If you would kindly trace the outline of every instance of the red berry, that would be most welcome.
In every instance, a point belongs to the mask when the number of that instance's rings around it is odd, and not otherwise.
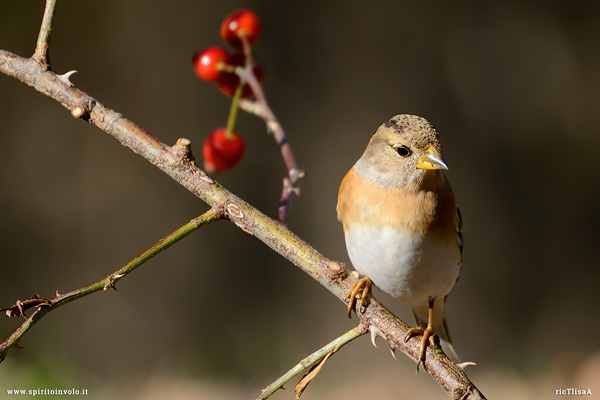
[[[222,48],[218,46],[212,46],[196,53],[193,58],[193,62],[196,74],[203,79],[210,82],[216,82],[223,73],[220,66],[225,62],[226,62],[229,56],[227,52]]]
[[[223,39],[232,46],[237,49],[241,50],[243,47],[240,37],[244,35],[251,46],[257,39],[261,30],[261,24],[259,19],[255,13],[247,9],[240,9],[233,12],[226,17],[222,23],[220,32]]]
[[[232,97],[240,82],[240,78],[236,73],[224,72],[219,78],[217,82],[220,89],[225,95]],[[235,67],[239,66],[244,68],[246,60],[246,56],[242,53],[234,53],[227,59],[227,64]],[[253,56],[253,73],[257,80],[261,85],[263,84],[265,75],[264,70],[260,62]],[[246,83],[243,90],[242,97],[245,98],[252,97],[254,94],[250,86]]]
[[[236,131],[230,139],[226,133],[226,128],[216,128],[206,139],[203,145],[204,169],[209,173],[214,173],[223,171],[235,167],[242,160],[245,150],[245,145],[241,136]]]

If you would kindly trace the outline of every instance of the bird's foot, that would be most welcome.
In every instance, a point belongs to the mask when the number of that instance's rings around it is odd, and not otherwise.
[[[349,300],[348,307],[348,315],[350,319],[352,310],[355,306],[356,302],[356,297],[362,289],[362,293],[359,299],[358,306],[356,309],[356,313],[362,312],[365,299],[371,291],[373,284],[372,280],[365,276],[357,281],[350,289],[347,296]]]
[[[433,330],[431,324],[425,329],[418,327],[409,329],[404,339],[406,343],[412,336],[418,335],[422,335],[421,348],[417,364],[416,371],[419,372],[419,366],[422,362],[424,368],[426,368],[425,364],[426,352],[429,341],[434,349],[438,345],[433,334]]]

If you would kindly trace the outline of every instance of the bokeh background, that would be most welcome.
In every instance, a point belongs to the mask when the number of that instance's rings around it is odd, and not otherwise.
[[[288,226],[326,256],[347,263],[341,226],[335,216],[337,189],[344,174],[360,156],[375,128],[396,114],[409,113],[426,117],[440,130],[451,181],[464,217],[465,249],[462,275],[446,306],[456,348],[463,359],[479,363],[466,371],[487,398],[554,398],[556,389],[574,387],[600,393],[599,297],[600,181],[597,171],[600,136],[600,4],[592,2],[458,2],[354,1],[336,2],[104,0],[98,1],[59,1],[51,46],[52,67],[60,73],[77,69],[72,81],[81,89],[172,145],[180,137],[189,138],[199,159],[202,140],[215,128],[225,124],[230,102],[215,87],[196,78],[189,61],[196,50],[222,42],[218,32],[222,18],[237,7],[250,7],[262,18],[263,31],[254,52],[266,67],[265,93],[287,132],[300,166],[308,171],[300,197],[293,199]],[[118,292],[98,293],[57,310],[37,324],[0,366],[0,398],[6,388],[88,388],[88,398],[249,399],[300,359],[352,327],[342,303],[276,253],[226,221],[202,229],[154,259],[119,283]],[[0,307],[35,294],[48,297],[101,279],[179,226],[206,210],[207,206],[154,167],[93,126],[72,118],[59,104],[11,78],[0,75]],[[414,375],[414,364],[404,357],[392,360],[383,341],[377,350],[363,337],[332,358],[305,393],[305,399],[420,398],[442,399],[447,396],[425,373]],[[215,177],[226,187],[269,215],[275,215],[284,168],[276,146],[259,119],[241,114],[238,126],[247,143],[247,155],[239,168]],[[0,48],[25,56],[33,53],[44,4],[40,1],[0,1]],[[381,294],[382,301],[412,325],[409,308]],[[23,320],[0,318],[0,336],[5,339]],[[273,398],[293,399],[293,386]]]

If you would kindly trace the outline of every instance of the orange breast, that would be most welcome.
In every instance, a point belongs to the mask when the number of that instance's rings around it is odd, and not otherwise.
[[[340,188],[337,207],[338,217],[346,231],[348,224],[364,224],[369,225],[373,224],[408,231],[414,235],[425,236],[425,234],[433,234],[440,237],[445,241],[457,242],[458,216],[455,198],[447,180],[440,173],[438,179],[443,179],[434,186],[435,190],[418,190],[403,188],[397,188],[387,189],[373,184],[359,174],[352,168],[343,179]]]

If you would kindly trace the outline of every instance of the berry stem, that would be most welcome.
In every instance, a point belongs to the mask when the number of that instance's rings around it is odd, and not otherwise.
[[[247,58],[251,58],[251,44],[250,44],[246,35],[244,31],[240,31],[238,35],[239,38],[242,44],[242,49]],[[251,66],[252,65],[251,61],[249,64],[248,63],[246,64]]]
[[[242,82],[247,81],[254,94],[256,101],[241,99],[240,106],[245,111],[256,115],[262,118],[266,123],[268,132],[272,133],[280,149],[285,164],[289,174],[283,180],[283,187],[278,210],[278,221],[285,222],[289,206],[291,199],[294,194],[299,195],[299,180],[305,176],[304,171],[300,170],[297,165],[290,145],[283,129],[269,105],[262,89],[253,72],[252,67],[251,47],[243,34],[240,37],[246,56],[246,65],[243,70],[236,68],[236,72],[239,75]]]
[[[245,64],[244,68],[236,67],[234,71],[240,78],[240,82],[232,98],[232,100],[229,114],[226,129],[226,135],[228,139],[233,139],[233,132],[234,134],[239,108],[239,103],[243,93],[243,89],[247,81],[251,81],[255,84],[250,87],[258,87],[261,96],[264,98],[261,88],[255,77],[252,69],[253,63],[251,51],[251,46],[243,32],[240,36],[246,58]]]
[[[251,45],[243,31],[238,35],[243,47],[243,52],[246,57],[246,62],[244,71],[244,75],[240,75],[240,79],[247,82],[254,94],[258,103],[262,104],[266,104],[266,99],[262,87],[256,78],[253,69],[253,62],[251,49]]]
[[[246,66],[242,79],[245,79],[247,83],[252,90],[253,93],[256,98],[257,103],[262,104],[267,104],[265,96],[261,85],[253,72],[252,67]]]
[[[244,78],[242,75],[240,78],[240,83],[237,88],[232,99],[230,110],[226,127],[226,135],[228,139],[233,139],[239,108],[239,103],[242,96],[244,84]]]
[[[273,135],[280,149],[285,164],[289,174],[283,180],[283,187],[278,210],[278,219],[283,223],[286,219],[288,210],[291,199],[294,194],[299,195],[299,180],[305,176],[304,171],[300,170],[297,165],[290,145],[287,139],[282,126],[278,121],[267,101],[261,86],[256,77],[253,69],[254,63],[252,57],[252,44],[245,32],[241,29],[237,35],[242,46],[242,50],[246,58],[244,67],[236,67],[234,72],[240,77],[240,83],[233,98],[226,134],[229,138],[235,127],[235,121],[237,117],[238,105],[245,111],[258,116],[264,120],[267,126],[267,131]],[[257,101],[253,101],[246,99],[242,99],[240,89],[247,83],[251,89]]]

